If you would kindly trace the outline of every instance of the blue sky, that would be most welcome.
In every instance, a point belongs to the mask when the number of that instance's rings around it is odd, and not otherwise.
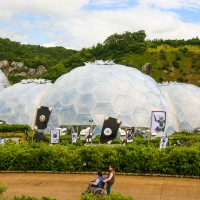
[[[63,46],[67,48],[75,49],[79,50],[83,48],[88,48],[100,42],[101,43],[109,36],[115,33],[121,34],[127,31],[134,32],[141,30],[145,30],[148,39],[190,39],[196,37],[200,37],[200,0],[163,0],[159,2],[158,0],[70,0],[7,0],[1,2],[0,11],[0,37],[5,38],[25,44],[30,44],[48,46]]]

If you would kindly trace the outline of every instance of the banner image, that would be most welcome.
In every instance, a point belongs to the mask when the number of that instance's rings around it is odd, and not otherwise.
[[[160,141],[160,149],[165,148],[167,145],[168,139],[168,135],[166,135],[162,137]]]
[[[86,143],[92,143],[92,133],[90,131],[86,137]]]
[[[56,129],[52,129],[54,130],[50,130],[50,143],[53,144],[58,144],[59,143],[60,135],[60,130]]]
[[[72,143],[76,143],[77,137],[77,133],[72,133]]]
[[[117,119],[110,117],[105,117],[101,133],[100,140],[101,143],[105,143],[116,138],[119,127],[121,123],[121,121]]]
[[[0,145],[4,145],[5,143],[5,138],[0,138]]]
[[[36,124],[36,129],[45,129],[47,126],[51,112],[52,111],[48,108],[50,107],[46,107],[42,106],[41,107],[37,109],[36,123],[35,126]]]
[[[166,112],[164,111],[152,111],[151,118],[151,133],[165,132],[163,131],[165,131],[166,119]]]
[[[127,128],[126,133],[126,143],[128,143],[133,142],[134,132],[134,128]]]

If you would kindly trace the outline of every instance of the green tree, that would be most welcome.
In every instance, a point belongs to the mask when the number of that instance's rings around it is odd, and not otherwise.
[[[67,70],[62,63],[59,63],[54,66],[51,67],[51,69],[50,67],[48,71],[41,75],[41,78],[43,78],[51,80],[53,82],[59,77],[64,74],[68,72],[68,68]]]

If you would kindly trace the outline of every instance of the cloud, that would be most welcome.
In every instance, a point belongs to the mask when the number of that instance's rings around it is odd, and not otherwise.
[[[3,11],[7,13],[11,16],[14,14],[25,12],[26,13],[33,13],[36,15],[48,15],[52,16],[54,15],[58,16],[67,15],[69,16],[76,12],[80,10],[81,7],[85,5],[88,1],[89,0],[75,0],[77,1],[71,0],[27,0],[19,0],[11,1],[13,0],[8,0],[1,3],[1,11]]]
[[[164,1],[150,0],[124,0],[122,3],[118,0],[61,0],[14,0],[16,1],[8,0],[1,3],[0,12],[0,37],[7,37],[15,41],[32,44],[48,46],[53,46],[57,45],[78,50],[82,48],[87,48],[97,44],[99,42],[103,42],[109,35],[116,33],[122,34],[126,31],[135,32],[141,30],[145,31],[148,39],[190,39],[199,35],[200,31],[200,18],[196,17],[196,21],[186,22],[183,17],[186,13],[187,9],[196,11],[197,13],[200,9],[200,0],[168,0]]]
[[[139,5],[143,7],[143,6],[146,7],[153,7],[163,9],[181,9],[185,8],[190,9],[200,9],[200,1],[198,0],[167,0],[163,1],[151,0],[140,0],[139,3]]]

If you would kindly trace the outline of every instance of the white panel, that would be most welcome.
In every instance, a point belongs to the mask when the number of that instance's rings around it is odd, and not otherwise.
[[[129,95],[124,95],[121,94],[117,95],[113,101],[113,105],[116,109],[118,113],[123,114],[129,114],[130,117],[131,115],[131,114],[134,108],[134,103],[132,97]]]
[[[91,112],[96,105],[97,102],[95,100],[92,94],[89,94],[85,95],[79,95],[79,96],[75,102],[74,105],[77,111],[77,113],[82,114],[86,114]]]
[[[104,103],[111,103],[114,98],[117,94],[115,87],[111,86],[113,85],[109,85],[103,84],[105,85],[97,85],[93,93],[94,96],[97,102]]]

